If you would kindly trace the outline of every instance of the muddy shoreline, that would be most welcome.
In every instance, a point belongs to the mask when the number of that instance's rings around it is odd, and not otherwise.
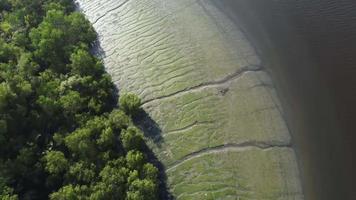
[[[290,144],[290,136],[276,92],[269,75],[265,72],[263,64],[243,32],[218,9],[207,1],[143,0],[132,1],[120,0],[78,0],[81,10],[93,24],[98,33],[100,45],[103,51],[103,61],[115,84],[123,91],[134,92],[140,96],[149,122],[154,125],[155,129],[143,129],[149,146],[164,166],[170,191],[179,199],[234,199],[238,198],[255,199],[304,199],[301,187],[295,153]]]
[[[355,175],[352,165],[355,159],[352,155],[356,148],[353,124],[355,120],[356,112],[355,103],[356,77],[356,46],[351,44],[356,44],[356,13],[351,11],[355,8],[356,4],[349,1],[336,2],[330,1],[267,1],[259,0],[253,1],[241,0],[237,1],[229,0],[211,1],[241,27],[254,45],[262,60],[273,78],[281,100],[287,121],[293,140],[293,146],[296,150],[303,182],[304,193],[307,200],[322,199],[341,199],[350,200],[356,196],[352,183]]]

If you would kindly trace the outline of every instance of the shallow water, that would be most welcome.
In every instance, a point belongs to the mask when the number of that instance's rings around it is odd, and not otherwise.
[[[356,138],[354,127],[356,112],[355,104],[356,96],[356,2],[349,0],[336,1],[330,0],[269,1],[263,0],[212,0],[218,7],[239,25],[243,28],[261,56],[276,84],[286,115],[287,121],[293,137],[293,144],[297,151],[300,168],[303,178],[304,191],[307,199],[320,199],[324,200],[333,199],[351,200],[356,198],[356,194],[352,184],[356,174],[352,167],[355,162]]]

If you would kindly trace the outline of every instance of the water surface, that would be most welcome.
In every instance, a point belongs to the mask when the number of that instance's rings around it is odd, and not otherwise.
[[[302,172],[306,199],[320,199],[324,200],[333,199],[353,200],[356,196],[353,184],[356,173],[353,168],[355,161],[356,138],[354,126],[356,113],[355,103],[356,93],[356,1],[313,0],[286,1],[258,0],[219,0],[221,1],[212,1],[240,26],[244,29],[256,48],[275,81],[286,115],[287,121],[293,137],[293,145],[297,150],[300,168]]]

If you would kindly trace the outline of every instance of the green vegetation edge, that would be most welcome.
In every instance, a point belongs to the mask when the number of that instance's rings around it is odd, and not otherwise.
[[[25,199],[78,200],[104,200],[116,199],[139,200],[153,200],[158,198],[158,169],[148,159],[148,153],[143,134],[134,124],[132,119],[137,113],[141,103],[138,97],[132,94],[122,94],[118,103],[115,87],[100,61],[89,52],[96,39],[96,32],[82,14],[75,11],[73,0],[0,0],[0,6],[0,155],[0,199],[5,200]]]

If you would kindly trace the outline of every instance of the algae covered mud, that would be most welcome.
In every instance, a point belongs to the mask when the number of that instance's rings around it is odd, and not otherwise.
[[[165,167],[170,190],[177,199],[276,199],[291,200],[304,199],[299,176],[299,172],[294,151],[291,147],[291,138],[278,97],[272,82],[254,48],[237,24],[230,19],[209,1],[177,0],[78,0],[79,7],[93,24],[99,35],[99,40],[103,53],[103,59],[107,69],[120,90],[134,91],[142,98],[144,109],[157,127],[147,133],[150,146]]]
[[[255,45],[266,67],[270,70],[284,109],[286,118],[293,137],[293,144],[296,150],[302,176],[305,199],[312,199],[331,200],[335,199],[352,200],[356,197],[354,182],[356,175],[354,168],[356,161],[355,153],[356,149],[355,127],[356,115],[355,97],[356,85],[356,45],[356,2],[347,0],[343,1],[325,0],[285,0],[281,1],[265,0],[214,0],[215,5],[234,21],[245,29],[246,34]]]

